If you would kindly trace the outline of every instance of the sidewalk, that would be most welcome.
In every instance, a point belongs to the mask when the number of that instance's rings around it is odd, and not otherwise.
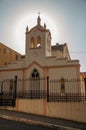
[[[18,112],[2,109],[0,109],[0,118],[2,118],[12,120],[18,121],[30,124],[33,124],[42,125],[46,127],[49,127],[61,130],[85,130],[86,128],[86,123],[83,123],[71,121],[62,119],[48,117],[37,115],[24,113],[22,112]]]

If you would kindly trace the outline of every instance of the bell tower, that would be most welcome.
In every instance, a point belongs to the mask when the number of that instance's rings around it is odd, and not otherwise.
[[[41,20],[40,15],[38,15],[37,20],[37,25],[33,27],[33,28],[29,30],[27,25],[26,30],[26,57],[27,59],[31,59],[32,58],[33,60],[33,56],[37,56],[34,58],[40,57],[42,58],[47,56],[51,56],[51,34],[49,30],[50,29],[46,29],[46,25],[45,23],[43,27],[41,24]]]

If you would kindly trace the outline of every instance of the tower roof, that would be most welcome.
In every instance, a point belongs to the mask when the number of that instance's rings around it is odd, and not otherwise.
[[[46,26],[45,23],[43,27],[41,24],[41,20],[40,15],[38,15],[37,20],[37,25],[30,29],[27,33],[27,30],[26,33],[27,34],[36,29],[41,31],[44,32],[49,32],[51,36],[50,30],[45,28],[47,27]]]

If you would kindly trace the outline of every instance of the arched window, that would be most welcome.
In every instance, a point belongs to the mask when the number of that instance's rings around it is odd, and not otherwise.
[[[34,48],[35,46],[34,38],[32,36],[31,41],[31,48]]]
[[[32,78],[39,78],[39,76],[40,78],[39,73],[37,69],[34,69],[32,73],[31,79]]]
[[[39,36],[37,36],[37,45],[35,46],[40,47],[41,45],[41,37]]]

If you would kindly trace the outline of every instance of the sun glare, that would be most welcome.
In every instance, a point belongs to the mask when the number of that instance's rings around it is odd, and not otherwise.
[[[27,15],[20,19],[19,23],[17,23],[16,28],[15,34],[15,38],[17,42],[19,47],[21,50],[23,51],[22,48],[21,49],[20,47],[23,47],[21,45],[21,44],[25,46],[25,33],[27,25],[29,29],[29,31],[32,27],[36,26],[37,22],[38,13],[37,15],[35,15],[29,14],[31,15]],[[50,30],[52,39],[51,43],[52,41],[52,44],[56,44],[56,43],[58,39],[58,30],[57,26],[56,26],[54,21],[53,21],[51,17],[51,20],[48,16],[40,14],[41,21],[41,25],[44,26],[44,22],[46,24],[46,28]],[[24,50],[24,47],[23,48]]]

